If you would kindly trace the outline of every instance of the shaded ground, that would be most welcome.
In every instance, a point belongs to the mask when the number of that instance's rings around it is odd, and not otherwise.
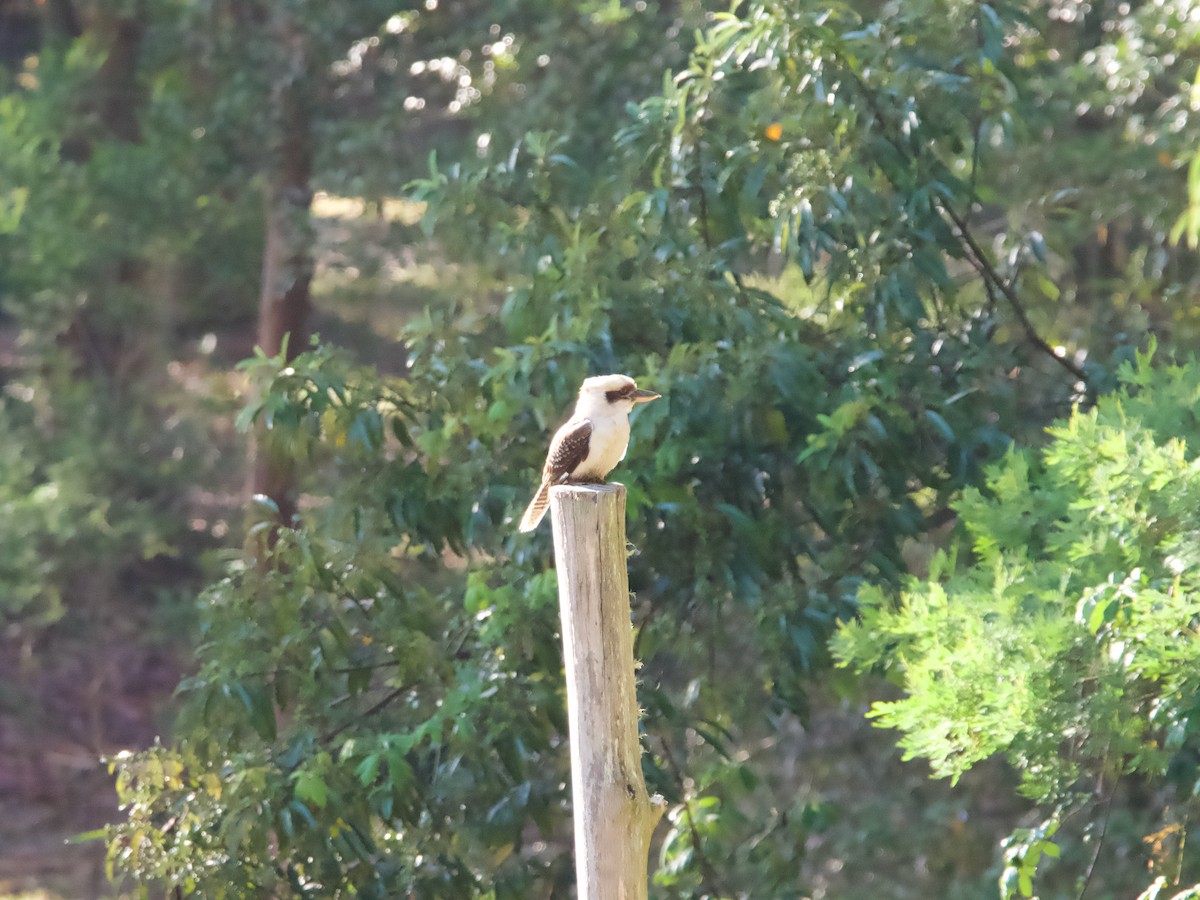
[[[14,646],[12,641],[0,645],[0,894],[42,889],[79,900],[111,895],[104,875],[102,843],[69,843],[70,837],[105,824],[115,813],[116,799],[111,780],[98,758],[123,748],[148,746],[163,731],[165,711],[179,676],[178,650],[148,646],[135,634],[81,635],[58,629],[36,647]]]

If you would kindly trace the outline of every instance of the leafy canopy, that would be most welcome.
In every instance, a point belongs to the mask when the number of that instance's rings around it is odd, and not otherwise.
[[[1122,776],[1165,782],[1175,789],[1159,801],[1158,814],[1168,818],[1170,803],[1192,804],[1200,783],[1200,589],[1200,424],[1193,413],[1200,398],[1200,365],[1153,367],[1149,353],[1121,370],[1121,389],[1048,429],[1049,443],[1042,451],[1014,450],[989,468],[983,488],[968,488],[954,505],[967,535],[959,547],[934,559],[927,579],[908,578],[897,604],[877,585],[861,591],[860,619],[845,626],[834,643],[840,662],[861,669],[887,667],[905,690],[903,699],[875,702],[871,712],[881,726],[898,729],[907,756],[928,759],[935,774],[955,779],[986,758],[1001,753],[1020,774],[1022,793],[1054,810],[1055,821],[1111,791]]]
[[[834,624],[904,572],[903,543],[930,530],[959,491],[980,483],[983,464],[1075,399],[1095,397],[1146,321],[1117,273],[1146,296],[1187,284],[1192,271],[1161,244],[1183,201],[1175,161],[1193,150],[1194,131],[1169,115],[1186,93],[1180,56],[1153,66],[1154,79],[1116,98],[1099,126],[1061,113],[1095,102],[1108,64],[1146,66],[1172,40],[1156,26],[1179,12],[1169,3],[1106,16],[1116,30],[1059,22],[1055,7],[926,2],[818,9],[755,1],[714,17],[686,63],[619,118],[515,119],[453,162],[442,152],[411,187],[430,237],[479,281],[480,296],[434,303],[407,328],[408,378],[396,384],[321,347],[293,363],[258,361],[265,396],[246,415],[274,432],[270,444],[300,462],[311,501],[264,570],[237,562],[204,596],[205,639],[178,746],[119,761],[130,821],[112,831],[111,856],[123,869],[206,893],[278,889],[329,893],[528,896],[568,885],[561,684],[548,543],[512,534],[553,428],[585,374],[625,370],[665,395],[638,416],[622,476],[630,484],[631,566],[647,712],[648,780],[675,804],[655,881],[668,894],[790,891],[810,841],[831,819],[781,772],[794,716],[805,711],[812,673],[826,671]],[[973,729],[952,722],[921,744],[952,740],[944,764],[989,754],[985,725],[1052,757],[1059,738],[1030,733],[997,712],[1007,707],[1050,718],[1021,691],[1065,689],[1076,633],[1049,615],[1035,614],[1040,644],[1022,645],[1021,618],[1061,587],[1031,561],[1003,559],[988,578],[1008,639],[975,651],[983,664],[1026,672],[1026,685],[1004,681],[960,705]],[[640,43],[618,3],[569,10],[578,44],[611,39],[622,64],[636,65]],[[368,149],[377,136],[329,114],[317,182],[389,184],[378,169],[362,179],[334,167],[333,136]],[[1107,222],[1139,247],[1102,270],[1075,263]],[[1136,738],[1092,708],[1076,722],[1084,751],[1100,746],[1082,727],[1103,724],[1119,751]],[[1069,794],[1072,760],[1032,773],[1029,789]],[[1040,490],[1047,462],[1030,456],[1008,493]],[[1007,595],[1012,581],[1030,584],[1033,600]],[[658,85],[639,70],[627,82]]]

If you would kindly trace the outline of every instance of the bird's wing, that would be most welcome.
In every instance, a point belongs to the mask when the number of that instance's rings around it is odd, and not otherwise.
[[[589,419],[571,420],[559,430],[552,440],[543,473],[543,480],[550,483],[557,483],[572,474],[587,458],[592,430],[592,423]]]

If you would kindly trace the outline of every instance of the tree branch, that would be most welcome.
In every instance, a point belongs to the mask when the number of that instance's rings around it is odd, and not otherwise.
[[[968,261],[980,276],[989,295],[998,292],[1008,303],[1016,315],[1024,331],[1027,340],[1087,386],[1089,381],[1082,368],[1065,356],[1057,353],[1035,329],[1022,302],[1008,281],[1002,278],[970,230],[964,217],[955,210],[943,197],[934,201],[936,209],[954,224],[965,248]],[[891,133],[887,120],[874,94],[851,64],[835,52],[866,102],[884,137],[902,157],[919,167],[921,161]]]
[[[413,684],[404,684],[390,691],[382,698],[355,718],[343,723],[325,734],[319,740],[319,744],[327,744],[351,726],[378,713],[397,699],[406,694],[416,686]]]
[[[680,785],[684,816],[687,825],[691,840],[693,852],[701,870],[702,880],[719,896],[726,896],[726,892],[722,889],[720,881],[717,877],[716,872],[703,850],[701,837],[695,824],[687,797],[682,793],[683,785],[683,778],[682,771],[675,759],[665,738],[661,738],[660,743],[669,768]]]
[[[1114,781],[1105,804],[1105,810],[1100,833],[1091,859],[1085,874],[1076,900],[1083,900],[1089,888],[1101,853],[1103,849],[1111,816],[1113,801],[1121,780],[1121,771],[1118,769],[1114,777]]]
[[[1005,299],[1013,310],[1025,333],[1027,340],[1086,385],[1089,381],[1082,368],[1065,356],[1058,353],[1037,333],[1022,302],[1010,284],[999,275],[974,237],[963,217],[945,200],[937,200],[936,207],[952,221],[968,251],[968,260],[986,283],[990,283]]]

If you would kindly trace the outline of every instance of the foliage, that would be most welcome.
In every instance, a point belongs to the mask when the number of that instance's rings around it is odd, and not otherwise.
[[[254,368],[274,377],[252,417],[262,416],[289,451],[307,459],[319,456],[357,498],[317,516],[325,524],[284,530],[258,566],[239,562],[202,597],[204,666],[182,686],[187,702],[180,748],[120,759],[119,787],[131,817],[111,846],[111,858],[123,867],[217,897],[290,888],[305,896],[354,891],[367,896],[463,897],[486,887],[498,896],[526,897],[536,875],[562,881],[564,863],[510,856],[523,842],[527,819],[546,828],[562,814],[564,763],[553,750],[565,728],[553,641],[555,580],[544,575],[520,594],[510,586],[494,589],[477,576],[453,578],[460,601],[451,605],[428,585],[428,572],[447,539],[429,471],[417,461],[380,456],[386,442],[409,448],[427,438],[406,433],[415,411],[407,385],[380,393],[369,375],[320,349],[300,356],[286,369],[282,360],[259,359]]]
[[[1195,363],[1154,369],[1147,355],[1121,371],[1122,389],[1049,429],[1051,441],[1042,452],[1014,451],[989,469],[985,489],[968,489],[955,505],[970,540],[965,548],[937,557],[927,579],[910,579],[897,606],[877,586],[863,589],[860,621],[846,626],[836,642],[840,659],[857,667],[891,666],[907,696],[874,705],[872,712],[882,726],[899,729],[907,756],[929,758],[935,774],[956,778],[986,757],[1002,753],[1021,774],[1021,792],[1055,810],[1054,822],[1113,793],[1122,777],[1171,787],[1155,801],[1168,823],[1193,805],[1200,772],[1200,731],[1196,728],[1197,666],[1195,632],[1199,611],[1196,550],[1199,433],[1192,411],[1200,395],[1200,370]],[[1003,894],[1032,896],[1031,877],[1042,849],[1052,856],[1054,826],[1021,853],[1024,866]]]
[[[137,365],[158,350],[182,320],[204,324],[227,293],[254,275],[258,243],[246,231],[255,221],[244,199],[231,197],[215,173],[217,148],[199,139],[179,93],[169,89],[176,72],[158,71],[159,87],[141,113],[142,139],[133,143],[105,133],[89,136],[94,125],[73,115],[104,60],[93,46],[82,41],[63,54],[45,52],[37,67],[45,88],[0,95],[0,180],[21,186],[23,213],[15,224],[0,235],[5,313],[23,325],[35,353],[48,352],[72,329],[71,339],[87,346],[85,363],[115,378],[133,379]],[[239,253],[230,247],[217,264],[208,264],[213,233],[246,244]],[[144,316],[161,327],[132,335],[124,327],[132,316]],[[200,259],[207,261],[203,280],[196,276]],[[147,185],[154,188],[154,203],[145,203]],[[78,147],[87,133],[86,150]]]
[[[0,459],[0,539],[6,549],[0,561],[0,616],[13,636],[34,634],[59,620],[67,611],[65,605],[84,592],[97,607],[121,593],[121,582],[144,572],[151,559],[176,555],[192,543],[180,520],[177,487],[196,467],[179,452],[195,440],[186,427],[177,426],[149,439],[150,425],[139,415],[113,419],[104,415],[102,401],[87,385],[70,384],[61,378],[14,384],[0,406],[0,425],[7,436]],[[126,451],[131,442],[141,443],[146,453],[164,461],[149,468]]]
[[[688,67],[641,105],[618,135],[611,174],[598,180],[575,162],[571,135],[537,132],[485,167],[435,166],[416,191],[429,205],[424,225],[463,252],[484,252],[509,283],[498,317],[442,326],[435,345],[446,364],[433,386],[463,410],[463,438],[490,434],[499,417],[505,440],[533,433],[524,397],[560,396],[585,372],[619,368],[647,375],[668,398],[640,420],[663,418],[651,475],[641,476],[642,440],[631,451],[635,590],[653,605],[639,645],[646,660],[650,747],[667,783],[699,768],[722,743],[701,738],[713,721],[742,739],[765,709],[803,710],[806,672],[821,670],[829,624],[854,608],[851,596],[863,578],[885,586],[902,571],[901,543],[937,523],[949,495],[978,478],[978,465],[1051,411],[1111,385],[1111,368],[1131,353],[1127,330],[1145,326],[1124,287],[1074,257],[1098,221],[1145,232],[1145,253],[1112,260],[1136,289],[1153,295],[1180,274],[1158,268],[1168,257],[1190,272],[1189,258],[1162,248],[1175,212],[1188,119],[1175,115],[1188,91],[1181,59],[1127,35],[1163,35],[1179,9],[1112,15],[1113,47],[1087,29],[1059,28],[1053,9],[889,5],[873,21],[845,7],[809,12],[765,2],[741,5],[705,32]],[[1160,81],[1116,98],[1101,133],[1063,111],[1087,98],[1113,59],[1153,68]],[[1077,168],[1046,163],[1044,147],[1103,154],[1102,170],[1143,172],[1147,144],[1160,152],[1152,177],[1122,193],[1118,210],[1110,189],[1076,182]],[[732,829],[708,835],[713,854],[734,870]],[[697,746],[682,766],[667,765],[667,742]],[[979,226],[972,210],[1000,207],[999,225]],[[718,882],[690,857],[696,882],[712,892]],[[698,674],[686,713],[677,704],[689,683],[676,673]],[[477,381],[489,392],[487,412],[478,407]],[[1067,53],[1073,66],[1050,66]],[[483,490],[499,493],[494,474]]]
[[[674,803],[655,881],[665,896],[787,893],[810,837],[831,826],[821,807],[775,774],[780,736],[807,709],[812,675],[826,674],[835,623],[902,576],[905,544],[929,537],[955,496],[981,479],[982,465],[1074,400],[1095,398],[1148,322],[1139,302],[1189,285],[1191,258],[1166,244],[1195,130],[1180,109],[1190,57],[1163,52],[1190,24],[1169,4],[1072,25],[1055,8],[927,3],[818,10],[760,1],[714,17],[685,65],[605,131],[595,114],[561,115],[554,102],[497,126],[512,106],[472,109],[485,133],[455,162],[435,155],[412,195],[427,205],[422,225],[451,258],[473,262],[499,295],[433,305],[409,327],[406,383],[390,385],[319,350],[292,365],[260,360],[271,386],[246,416],[268,424],[274,449],[305,463],[313,502],[255,566],[239,562],[205,596],[206,633],[178,748],[119,761],[119,779],[133,817],[110,834],[115,864],[205,894],[285,885],[309,892],[462,896],[559,890],[566,880],[562,705],[547,542],[512,534],[551,429],[585,374],[625,370],[666,395],[635,418],[633,444],[620,472],[630,485],[631,572],[647,720],[647,778]],[[575,22],[565,59],[599,33],[620,48],[599,83],[660,84],[637,66],[645,40],[618,4],[546,7]],[[1039,643],[975,647],[973,660],[1028,673],[1029,684],[1053,684],[1070,630],[1042,622]],[[378,137],[325,108],[321,182],[388,185],[387,174],[350,174],[331,160],[341,145],[367,159]],[[377,58],[397,60],[437,22],[429,17],[400,21],[398,36],[346,56],[371,75]],[[1079,722],[1082,751],[1133,738],[1098,710]],[[1094,103],[1110,71],[1141,80],[1106,106],[1099,126],[1071,111]],[[1010,845],[1017,887],[1051,846],[1044,834]],[[1034,748],[1059,741],[1054,709],[1029,706],[1029,716],[1055,730],[1017,733]],[[1029,773],[1028,783],[1070,795],[1070,766]],[[546,94],[588,104],[592,95],[562,75]],[[989,727],[1005,718],[964,700],[959,709]],[[964,759],[987,755],[973,731],[962,737]],[[798,794],[786,811],[773,800],[781,790]],[[459,55],[454,77],[475,76]],[[546,24],[527,43],[552,40]],[[1018,617],[1016,600],[995,615]]]
[[[185,271],[206,230],[225,220],[227,204],[205,204],[202,189],[183,173],[194,147],[170,95],[163,94],[145,111],[142,142],[131,143],[104,132],[90,115],[79,114],[104,59],[92,43],[81,41],[62,52],[46,52],[40,60],[38,89],[0,93],[0,183],[15,185],[0,234],[0,325],[8,338],[0,410],[5,439],[0,468],[0,536],[5,548],[0,564],[0,615],[7,637],[29,642],[65,616],[75,626],[106,617],[110,604],[129,601],[137,608],[195,576],[202,542],[189,532],[183,512],[186,484],[204,470],[202,426],[174,414],[180,392],[159,375],[148,377],[174,324],[170,285],[174,275],[159,260],[167,254]],[[130,330],[128,322],[139,317],[159,325],[158,330]],[[147,184],[155,187],[158,206],[144,203]],[[209,287],[220,290],[220,272],[214,269]],[[201,303],[212,296],[198,290]]]
[[[984,467],[1076,401],[1093,402],[1148,330],[1194,337],[1194,319],[1195,257],[1170,239],[1189,236],[1196,22],[1186,3],[1110,4],[916,2],[803,8],[782,0],[743,2],[704,21],[702,3],[289,3],[144,3],[138,141],[117,139],[86,103],[107,60],[89,37],[46,51],[0,103],[0,291],[31,352],[2,410],[15,435],[0,461],[1,540],[12,541],[3,609],[39,625],[82,596],[66,588],[80,573],[176,548],[185,494],[155,370],[183,334],[247,318],[259,262],[271,86],[302,79],[315,125],[316,187],[381,198],[409,180],[438,259],[472,267],[472,295],[437,298],[407,329],[407,377],[393,382],[323,346],[291,363],[261,355],[244,369],[262,388],[241,418],[304,474],[302,515],[276,532],[271,509],[251,510],[248,548],[202,596],[203,636],[175,742],[113,760],[128,819],[108,830],[113,870],[207,896],[295,891],[312,895],[527,896],[569,889],[562,693],[548,541],[512,534],[552,429],[584,375],[625,370],[666,397],[635,416],[633,444],[618,476],[627,481],[649,782],[672,802],[653,877],[661,896],[793,895],[806,855],[838,827],[837,810],[787,772],[816,677],[852,699],[862,687],[830,667],[829,634],[859,609],[898,629],[883,601],[954,508],[993,529],[975,552],[995,565],[960,571],[942,557],[925,600],[927,621],[979,639],[926,688],[943,717],[883,706],[942,771],[955,774],[999,750],[1013,753],[1028,792],[1063,810],[1122,770],[1189,775],[1188,680],[1162,634],[1188,610],[1169,578],[1169,540],[1184,541],[1185,493],[1152,496],[1153,477],[1172,488],[1188,485],[1190,456],[1162,436],[1188,434],[1189,370],[1130,370],[1125,391],[1063,425],[1047,455],[1013,450],[983,490]],[[1013,836],[996,865],[1007,885],[1023,892],[1067,829],[1053,816]],[[1092,529],[1076,501],[1092,490],[1083,452],[1107,452],[1112,533]],[[855,644],[864,661],[886,665],[902,637],[932,657],[948,651],[919,631]],[[1092,602],[1079,621],[1061,614],[1063,552]],[[997,607],[972,617],[935,594],[938,576]],[[989,864],[973,861],[924,893],[961,895]],[[995,697],[953,693],[986,666]],[[1118,689],[1131,675],[1163,702]],[[1071,722],[1074,756],[1060,756],[1062,721]],[[868,855],[874,824],[846,843]],[[1151,615],[1128,602],[1157,592]],[[1046,544],[1066,522],[1074,542]],[[1122,430],[1118,408],[1148,432]]]

